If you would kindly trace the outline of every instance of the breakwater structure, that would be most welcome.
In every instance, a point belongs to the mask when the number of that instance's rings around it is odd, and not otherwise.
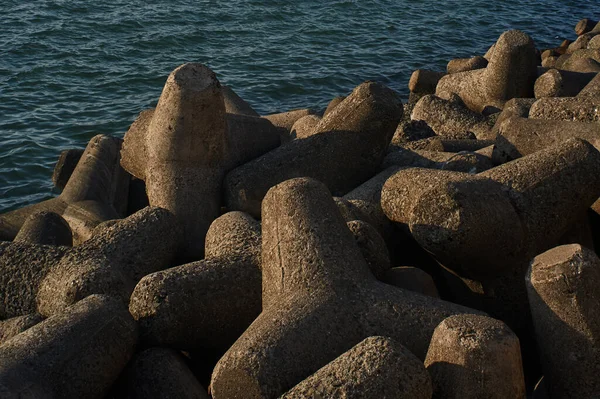
[[[348,94],[333,98],[323,114],[307,108],[262,117],[203,64],[185,63],[170,73],[156,108],[143,111],[122,139],[99,134],[84,149],[61,152],[53,177],[60,196],[0,215],[0,398],[12,398],[590,398],[600,397],[600,260],[595,250],[600,246],[600,23],[585,18],[575,28],[577,40],[538,50],[532,38],[518,30],[505,31],[483,56],[450,60],[446,72],[416,70],[411,77],[407,104],[383,84],[365,81]]]

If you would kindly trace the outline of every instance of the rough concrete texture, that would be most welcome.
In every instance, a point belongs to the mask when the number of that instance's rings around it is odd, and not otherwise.
[[[572,97],[577,95],[596,75],[596,73],[585,73],[560,70],[552,68],[538,77],[534,86],[534,95],[536,99],[547,97]]]
[[[375,337],[367,338],[323,367],[283,395],[281,399],[343,398],[348,399],[381,398],[414,399],[430,399],[432,394],[431,378],[424,367],[422,362],[403,346],[386,337]]]
[[[135,399],[208,399],[209,397],[206,391],[200,384],[186,364],[183,356],[178,352],[172,349],[155,347],[143,351],[135,355],[120,378],[122,383],[118,392],[120,397]]]
[[[485,316],[473,315],[460,315],[447,318],[436,328],[424,363],[433,381],[433,397],[438,398],[474,399],[485,398],[495,399],[518,398],[525,399],[526,395],[519,341],[516,335],[503,322]]]
[[[173,216],[165,210],[157,208],[147,208],[105,229],[83,244],[72,248],[19,243],[0,243],[0,296],[0,318],[19,316],[37,311],[46,316],[55,314],[75,302],[91,294],[114,294],[127,301],[135,284],[143,275],[168,267],[174,255],[179,231]]]
[[[452,152],[430,151],[412,151],[407,149],[398,148],[398,150],[388,153],[382,164],[383,169],[392,166],[430,168],[457,171],[469,173],[478,173],[493,167],[491,159],[483,155],[472,152],[465,151],[456,153]]]
[[[70,224],[75,244],[84,241],[90,237],[91,232],[95,226],[103,221],[123,217],[126,210],[129,176],[119,165],[119,149],[123,140],[103,135],[97,135],[90,140],[83,155],[63,191],[58,197],[0,215],[0,239],[9,241],[14,239],[23,224],[31,214],[43,211],[55,212],[63,217]]]
[[[84,149],[69,149],[61,152],[53,171],[52,180],[55,187],[61,190],[65,187],[68,181],[84,152]]]
[[[374,221],[353,203],[343,198],[339,197],[332,197],[337,206],[339,211],[346,222],[350,222],[355,220],[359,220],[364,221],[374,227]],[[383,234],[378,230],[379,234]]]
[[[600,277],[600,261],[594,252],[578,244],[571,244],[553,248],[535,257],[531,264],[526,281],[530,306],[532,313],[538,345],[540,349],[546,384],[551,398],[594,398],[600,391],[600,381],[598,374],[600,363],[598,340],[600,336],[600,321],[597,316],[600,305],[600,295],[597,288]]]
[[[361,220],[354,220],[346,223],[354,237],[356,244],[360,250],[371,272],[377,279],[381,280],[385,274],[391,267],[389,256],[385,241],[373,226],[366,222]]]
[[[224,102],[220,84],[213,71],[201,64],[189,63],[177,68],[169,75],[148,128],[145,141],[147,153],[145,180],[150,205],[167,209],[175,215],[184,232],[181,237],[179,256],[183,259],[198,259],[204,255],[204,239],[209,225],[220,214],[221,196],[221,185],[229,148]]]
[[[412,74],[409,80],[408,88],[412,93],[421,94],[433,94],[439,81],[446,74],[443,72],[439,72],[423,69],[416,69]]]
[[[126,307],[120,302],[110,298],[93,295],[66,309],[64,313],[51,317],[9,340],[0,347],[0,396],[4,398],[103,398],[133,354],[137,339],[137,327]]]
[[[593,20],[586,18],[579,20],[574,29],[575,33],[579,36],[589,32],[593,30],[593,29],[598,23],[598,21]]]
[[[594,78],[579,92],[577,96],[580,97],[596,97],[600,96],[600,74],[596,74]]]
[[[497,164],[507,162],[532,153],[575,137],[588,141],[594,145],[600,137],[600,125],[596,123],[523,118],[517,117],[510,117],[499,126],[493,154],[493,161]]]
[[[436,136],[436,134],[433,130],[425,121],[417,120],[406,120],[401,122],[396,129],[391,141],[390,147],[398,146],[408,142]]]
[[[439,298],[439,294],[434,281],[431,276],[419,268],[406,266],[402,267],[394,267],[388,270],[380,280],[396,287],[416,292],[436,298]]]
[[[446,266],[467,277],[478,278],[487,277],[510,270],[518,264],[555,245],[560,238],[600,195],[600,152],[587,142],[577,139],[571,139],[565,142],[478,174],[475,178],[453,181],[437,186],[421,195],[409,218],[411,231],[416,240],[426,249],[435,255]],[[383,204],[385,196],[385,185],[382,195],[382,206],[387,215],[386,208]]]
[[[375,335],[389,336],[423,360],[434,327],[446,317],[453,314],[476,312],[463,307],[399,289],[379,282],[373,277],[325,185],[307,177],[288,180],[272,188],[263,201],[263,217],[262,221],[263,311],[253,323],[218,362],[212,375],[211,390],[213,398],[276,398],[365,338]]]
[[[227,171],[261,155],[280,145],[282,136],[288,136],[284,129],[276,127],[269,121],[263,118],[241,114],[227,113],[225,117],[227,124],[227,140],[229,144],[226,159],[223,163],[223,168]],[[146,141],[148,134],[148,127],[154,114],[154,109],[148,109],[139,115],[126,134],[121,152],[121,163],[125,169],[141,181],[146,179],[146,166],[148,157],[146,146]]]
[[[587,49],[600,49],[600,35],[597,35],[592,38],[589,41],[587,45]]]
[[[67,222],[61,216],[56,213],[47,211],[40,212],[31,214],[24,222],[13,242],[18,242],[43,245],[72,246],[73,243],[71,230]]]
[[[275,126],[282,129],[285,133],[283,134],[289,134],[295,122],[299,119],[307,115],[313,115],[317,113],[311,109],[298,109],[285,112],[267,115],[262,117],[272,122],[271,123]]]
[[[509,118],[514,116],[526,118],[529,116],[529,111],[531,107],[536,100],[535,98],[515,98],[506,102],[504,107],[502,111],[498,116],[495,123],[492,136],[494,140],[497,138],[498,130],[503,121]]]
[[[467,71],[485,68],[488,64],[488,60],[481,56],[476,56],[469,58],[453,59],[448,62],[447,67],[447,73],[450,74]]]
[[[559,56],[548,56],[542,60],[541,65],[542,67],[550,69],[555,68],[558,61]]]
[[[222,87],[222,91],[225,109],[227,113],[239,115],[243,115],[255,117],[260,117],[260,115],[244,100],[235,93],[230,87],[223,85]]]
[[[306,115],[295,122],[291,129],[290,135],[290,139],[300,139],[308,137],[313,134],[315,127],[318,125],[322,118],[317,115]]]
[[[0,321],[0,345],[1,345],[13,337],[41,322],[44,318],[40,315],[36,313],[32,313],[27,315],[15,317],[5,320]]]
[[[407,168],[393,171],[383,183],[380,193],[380,201],[381,207],[386,216],[392,221],[403,224],[408,224],[411,218],[414,208],[418,202],[420,197],[429,189],[443,185],[450,181],[460,181],[479,178],[465,173],[435,169],[415,168]]]
[[[360,210],[364,214],[370,219],[358,218],[368,222],[376,228],[385,240],[392,234],[393,227],[390,221],[384,213],[381,207],[381,190],[386,180],[400,168],[396,166],[392,166],[387,168],[345,195],[343,199],[349,201],[352,205]]]
[[[489,136],[492,126],[488,121],[486,117],[478,113],[472,111],[463,105],[453,101],[448,101],[434,95],[426,95],[420,99],[413,109],[411,116],[411,120],[420,120],[424,121],[434,130],[437,135],[442,136],[470,131],[474,133],[477,138],[485,139]]]
[[[537,58],[533,41],[529,36],[522,32],[515,30],[510,30],[502,34],[496,43],[494,51],[487,68],[452,74],[446,76],[439,81],[435,93],[446,91],[458,94],[469,108],[480,113],[487,106],[494,106],[500,108],[503,103],[512,98],[519,97],[533,97],[533,88],[537,73]]]
[[[338,96],[336,97],[335,97],[329,102],[327,107],[323,114],[323,118],[324,117],[332,111],[338,105],[347,97],[345,96]]]
[[[311,177],[322,181],[337,196],[345,194],[374,175],[382,161],[392,136],[402,116],[402,104],[395,92],[379,83],[366,82],[356,87],[353,92],[318,124],[312,136],[301,140],[293,140],[252,161],[233,170],[227,174],[224,185],[225,191],[225,201],[228,209],[245,211],[255,217],[260,216],[261,202],[269,188],[285,180],[301,176]]]
[[[146,180],[146,166],[148,158],[148,153],[146,143],[147,132],[155,112],[155,108],[151,108],[143,111],[139,114],[124,136],[124,141],[121,150],[121,166],[133,176],[141,180]]]
[[[600,50],[596,49],[583,49],[573,52],[575,53],[561,55],[556,61],[555,67],[559,69],[583,73],[588,72],[598,72],[600,69]]]
[[[459,139],[446,139],[438,137],[433,137],[425,139],[407,143],[402,147],[415,151],[421,150],[426,151],[454,152],[469,151],[473,152],[494,144],[494,140]]]
[[[216,219],[208,230],[206,241],[206,259],[147,275],[139,282],[131,296],[130,312],[139,323],[142,341],[150,345],[163,345],[188,350],[198,349],[214,351],[221,354],[236,340],[261,312],[260,224],[243,212],[230,212]]]
[[[596,122],[600,121],[600,99],[593,97],[563,97],[561,98],[546,98],[540,99],[533,104],[530,110],[529,118],[536,119],[547,119],[586,122]]]
[[[244,115],[226,114],[227,128],[227,136],[229,144],[229,152],[224,165],[224,170],[228,171],[251,160],[260,156],[277,147],[281,144],[282,129],[276,127],[266,119]]]

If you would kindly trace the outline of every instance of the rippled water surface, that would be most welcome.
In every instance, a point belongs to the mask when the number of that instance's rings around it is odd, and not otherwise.
[[[369,79],[380,81],[407,96],[407,82],[413,70],[419,68],[444,69],[448,59],[483,54],[502,32],[511,28],[521,29],[532,36],[539,48],[559,45],[561,38],[575,38],[573,28],[580,18],[599,18],[596,1],[525,0],[519,1],[460,0],[314,1],[293,2],[277,0],[184,1],[174,0],[158,5],[135,0],[113,0],[104,4],[87,0],[40,0],[29,2],[0,0],[3,17],[0,21],[0,213],[54,196],[50,179],[54,163],[62,149],[84,146],[90,138],[99,133],[122,136],[140,111],[155,105],[168,73],[183,62],[204,62],[217,73],[221,82],[230,86],[260,113],[265,114],[300,107],[324,108],[332,97],[346,93],[363,81]]]

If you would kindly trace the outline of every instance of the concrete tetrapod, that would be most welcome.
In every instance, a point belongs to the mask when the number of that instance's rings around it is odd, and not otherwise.
[[[515,263],[520,263],[555,245],[557,241],[600,195],[600,153],[589,143],[579,139],[571,139],[565,142],[473,176],[447,171],[438,184],[427,184],[428,176],[442,176],[441,171],[419,173],[427,178],[403,177],[402,171],[387,181],[382,194],[382,207],[390,219],[402,223],[408,223],[415,239],[426,249],[432,253],[446,266],[463,276],[477,279],[494,275],[513,268]],[[401,194],[401,190],[410,190],[410,197]],[[409,178],[407,187],[401,184]],[[406,198],[414,199],[407,202]]]
[[[221,185],[224,172],[223,167],[228,151],[227,127],[221,86],[214,73],[204,65],[189,63],[176,68],[169,76],[148,127],[146,138],[147,160],[145,164],[145,182],[150,205],[167,209],[175,215],[184,232],[181,239],[179,256],[183,259],[200,259],[204,253],[204,238],[210,224],[220,214],[221,198]]]
[[[503,322],[485,316],[473,315],[458,315],[447,318],[435,329],[425,361],[425,365],[433,381],[433,397],[453,399],[504,399],[509,398],[524,399],[526,392],[518,337]]]
[[[182,355],[173,349],[155,347],[143,351],[135,355],[122,375],[123,384],[120,388],[118,397],[124,397],[132,399],[209,399],[206,391],[200,384],[186,364]]]
[[[436,88],[436,93],[451,92],[458,94],[467,106],[476,112],[480,112],[487,106],[496,106],[500,108],[503,103],[512,98],[519,97],[533,97],[533,89],[537,74],[537,59],[534,42],[527,34],[517,30],[510,30],[502,34],[497,41],[492,55],[486,68],[447,75],[440,80]]]
[[[275,126],[265,118],[239,114],[226,113],[225,117],[227,122],[227,140],[229,144],[226,159],[223,163],[223,168],[227,171],[259,156],[280,145],[282,129]],[[146,138],[148,134],[148,129],[155,112],[155,108],[142,111],[126,133],[121,154],[121,165],[134,176],[142,180],[146,180],[146,167],[147,159]]]
[[[148,345],[163,345],[188,350],[209,350],[220,355],[235,341],[260,313],[261,308],[260,239],[260,224],[248,215],[241,212],[230,212],[216,219],[211,225],[206,235],[206,259],[182,265],[147,275],[137,285],[131,297],[129,308],[131,313],[140,325],[141,340]]]
[[[442,136],[454,133],[460,133],[470,131],[474,133],[478,139],[485,139],[489,138],[492,126],[486,117],[469,109],[460,103],[446,100],[434,95],[426,95],[419,100],[412,111],[411,119],[424,121],[434,130],[437,135]]]
[[[42,321],[44,318],[40,315],[36,313],[32,313],[27,315],[15,317],[5,320],[0,320],[0,345],[7,341],[14,336],[32,327]]]
[[[600,122],[600,99],[593,97],[561,97],[559,98],[544,98],[537,101],[532,105],[529,114],[529,118],[536,119],[545,119],[571,121],[588,122]]]
[[[260,216],[261,202],[266,193],[272,186],[291,178],[305,176],[322,180],[336,197],[345,194],[375,174],[382,161],[392,136],[402,116],[402,104],[395,92],[379,83],[365,82],[357,87],[348,97],[321,120],[310,137],[300,140],[294,140],[284,144],[268,153],[233,170],[227,174],[225,182],[225,201],[229,209],[245,211],[255,217]]]
[[[494,163],[499,164],[510,161],[560,143],[574,137],[586,140],[595,145],[600,138],[600,124],[587,122],[534,119],[515,117],[511,117],[500,124],[492,157]]]
[[[53,245],[72,246],[72,235],[71,230],[67,222],[59,215],[53,212],[45,211],[33,213],[26,219],[13,242],[18,242],[43,245]]]
[[[389,336],[423,359],[433,331],[439,322],[450,315],[477,311],[403,290],[378,282],[370,272],[352,236],[325,185],[310,178],[298,178],[286,181],[270,189],[263,202],[263,230],[262,249],[263,281],[263,310],[260,315],[219,361],[212,375],[211,390],[214,398],[276,398],[363,339],[375,335]]]
[[[72,248],[20,243],[0,242],[0,318],[20,316],[37,311],[46,316],[60,312],[66,307],[91,294],[113,294],[127,301],[137,281],[147,274],[168,267],[174,256],[179,230],[172,214],[161,208],[147,208],[125,219],[116,221],[109,227],[103,229],[83,244]]]
[[[600,305],[600,294],[597,289],[600,278],[600,261],[594,252],[576,243],[553,248],[535,257],[531,264],[526,280],[529,300],[534,323],[537,341],[540,350],[545,383],[551,398],[592,398],[597,396],[600,391],[600,379],[597,374],[600,367],[600,349],[598,342],[600,335],[600,321],[597,316]]]
[[[70,225],[75,243],[81,242],[89,238],[94,227],[103,221],[123,217],[127,202],[127,195],[129,180],[129,176],[119,165],[119,152],[122,140],[104,135],[97,135],[91,139],[86,149],[64,189],[58,197],[0,215],[0,240],[13,240],[23,224],[31,214],[43,211],[50,211],[61,215]]]
[[[346,399],[385,398],[408,399],[430,399],[432,394],[431,378],[420,360],[403,346],[386,337],[375,337],[367,338],[320,369],[312,375],[283,395],[280,399],[310,399],[317,398]]]
[[[16,398],[104,398],[109,389],[133,354],[137,340],[137,326],[124,305],[120,302],[104,296],[92,295],[65,310],[65,312],[51,317],[11,339],[0,346],[0,397],[9,399]]]

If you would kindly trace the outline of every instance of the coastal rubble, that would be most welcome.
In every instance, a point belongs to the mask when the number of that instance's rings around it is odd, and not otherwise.
[[[600,243],[600,100],[600,23],[585,18],[574,28],[579,38],[540,50],[526,33],[514,30],[503,33],[485,55],[451,60],[443,73],[422,67],[411,75],[409,101],[403,105],[398,94],[381,83],[367,81],[331,100],[323,113],[309,107],[261,116],[230,87],[223,86],[207,66],[196,63],[183,64],[170,73],[156,108],[142,111],[122,139],[101,135],[93,137],[84,151],[73,149],[62,152],[53,177],[60,196],[0,215],[0,398],[46,398],[366,398],[590,398],[600,396],[599,295],[600,262],[594,245]]]

